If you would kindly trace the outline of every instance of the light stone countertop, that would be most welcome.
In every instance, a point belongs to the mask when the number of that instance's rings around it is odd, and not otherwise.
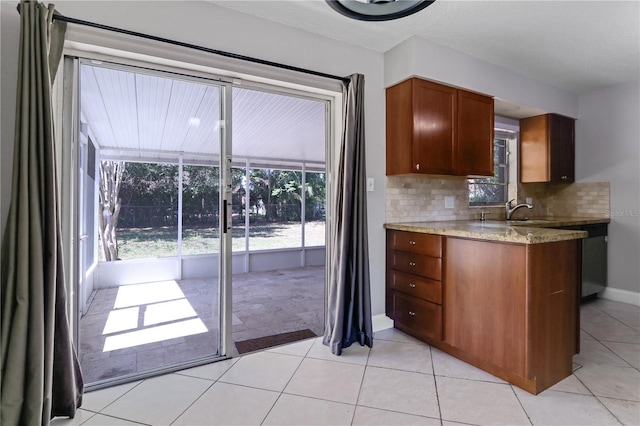
[[[479,220],[451,221],[414,222],[402,223],[388,223],[383,226],[387,229],[433,234],[447,236],[528,244],[536,244],[587,238],[587,231],[554,229],[554,227],[575,226],[582,225],[608,223],[609,218],[591,218],[547,217],[545,218],[536,218],[525,221],[490,221],[480,222]]]

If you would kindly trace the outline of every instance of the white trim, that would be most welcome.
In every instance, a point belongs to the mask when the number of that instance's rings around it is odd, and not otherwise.
[[[598,294],[598,296],[603,299],[630,304],[637,306],[640,306],[640,292],[636,292],[614,288],[608,287]]]
[[[321,98],[333,98],[342,92],[341,82],[324,77],[320,77],[287,70],[254,64],[193,50],[185,47],[173,46],[160,42],[142,43],[132,37],[104,31],[97,37],[87,34],[96,30],[76,27],[68,31],[62,55],[75,56],[95,61],[114,62],[127,66],[133,66],[209,79],[214,79],[220,82],[231,82],[236,84],[240,81],[245,85],[255,88],[277,86],[285,93],[313,94]],[[114,43],[116,38],[123,39]]]
[[[394,324],[393,320],[384,314],[380,314],[372,316],[373,329],[374,333],[375,332],[391,328],[393,328]]]

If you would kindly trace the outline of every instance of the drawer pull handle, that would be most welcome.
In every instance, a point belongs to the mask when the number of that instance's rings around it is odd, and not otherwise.
[[[407,313],[411,316],[415,316],[416,315],[415,312],[411,311],[410,311]]]
[[[414,241],[410,241],[410,245],[414,245],[417,243]]]
[[[414,288],[417,286],[413,283],[409,283],[409,287]]]
[[[414,266],[416,266],[416,263],[414,262],[409,262],[409,265],[413,267]]]

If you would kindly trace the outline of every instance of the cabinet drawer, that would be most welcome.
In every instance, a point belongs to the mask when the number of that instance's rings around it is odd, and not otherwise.
[[[412,335],[418,338],[428,338],[437,340],[441,340],[442,330],[442,306],[405,295],[399,292],[394,292],[394,323],[395,327]]]
[[[389,267],[396,270],[437,280],[441,280],[441,259],[434,257],[416,254],[407,252],[391,250],[389,254]]]
[[[442,293],[441,282],[418,276],[392,270],[389,273],[390,286],[394,290],[400,291],[412,296],[420,298],[437,304],[441,304],[442,298]]]
[[[442,255],[442,237],[438,235],[425,234],[419,233],[400,231],[390,231],[390,248],[397,250],[406,251],[440,258]]]

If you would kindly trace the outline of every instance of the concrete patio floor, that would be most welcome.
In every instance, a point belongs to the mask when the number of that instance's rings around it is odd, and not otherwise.
[[[80,320],[80,342],[79,355],[85,382],[89,384],[107,379],[164,368],[200,358],[216,355],[219,336],[217,279],[192,279],[188,280],[156,282],[96,290],[87,312]],[[235,342],[292,331],[309,329],[320,337],[324,331],[325,287],[325,270],[322,266],[240,274],[233,275],[233,338]],[[235,344],[230,355],[238,355]]]

